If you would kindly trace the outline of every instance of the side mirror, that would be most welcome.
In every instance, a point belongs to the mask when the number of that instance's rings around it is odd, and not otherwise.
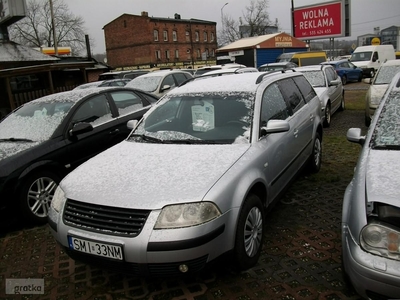
[[[346,135],[347,140],[354,143],[359,143],[357,144],[363,145],[365,141],[365,136],[362,136],[361,133],[361,129],[359,128],[349,128]]]
[[[129,130],[133,130],[136,126],[138,122],[138,120],[129,120],[127,123],[127,127]]]
[[[165,85],[161,88],[161,92],[162,92],[171,88],[171,86],[169,85]]]
[[[76,123],[73,127],[69,132],[69,135],[72,137],[85,133],[89,132],[93,130],[93,126],[89,123],[83,122],[79,122],[81,123]]]
[[[261,137],[267,135],[267,134],[276,133],[286,132],[290,130],[290,125],[288,121],[284,120],[269,120],[266,127],[261,127],[260,136]]]

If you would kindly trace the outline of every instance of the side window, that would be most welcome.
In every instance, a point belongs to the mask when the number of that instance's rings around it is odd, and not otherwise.
[[[120,116],[125,115],[143,108],[143,104],[141,98],[133,92],[121,91],[117,92],[113,92],[110,94],[115,103],[118,110]]]
[[[174,76],[178,84],[178,85],[187,80],[186,76],[184,75],[186,74],[181,73],[178,73],[174,74]]]
[[[280,120],[284,120],[289,117],[290,113],[286,102],[277,84],[273,83],[265,90],[263,96],[262,100],[261,113],[261,118],[260,127],[266,126],[269,120],[276,119]]]
[[[163,80],[163,81],[161,85],[161,87],[162,89],[165,85],[169,85],[171,88],[175,87],[175,83],[174,79],[172,75],[167,75]]]
[[[112,119],[111,111],[107,99],[105,95],[98,95],[87,100],[78,108],[73,117],[72,121],[73,123],[86,122],[91,123],[94,127],[98,125],[106,122]]]
[[[378,52],[374,52],[373,55],[373,59],[378,60],[379,58]]]
[[[304,98],[307,103],[313,99],[315,96],[316,98],[316,93],[315,91],[307,79],[303,76],[297,76],[293,78]]]
[[[299,110],[299,109],[305,105],[305,102],[301,93],[297,86],[294,82],[292,78],[288,78],[279,81],[278,84],[282,93],[287,101],[288,101],[289,105],[293,112],[294,113]]]
[[[337,79],[338,76],[336,72],[331,68],[328,68],[326,69],[328,81],[329,83],[332,79],[333,80]]]

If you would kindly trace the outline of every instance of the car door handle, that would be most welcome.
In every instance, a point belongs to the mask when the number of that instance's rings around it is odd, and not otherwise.
[[[296,129],[293,133],[295,137],[297,137],[299,132],[300,131]]]
[[[112,135],[119,133],[120,130],[118,129],[116,129],[111,131],[110,130],[109,134]]]
[[[312,123],[314,119],[314,115],[312,114],[310,114],[310,120]]]

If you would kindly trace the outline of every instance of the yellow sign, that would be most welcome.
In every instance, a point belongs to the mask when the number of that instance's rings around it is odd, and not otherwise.
[[[380,45],[380,39],[376,37],[371,40],[371,45]]]

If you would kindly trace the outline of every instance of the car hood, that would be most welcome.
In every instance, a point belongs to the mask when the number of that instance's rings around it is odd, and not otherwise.
[[[95,204],[122,207],[142,209],[158,209],[168,204],[201,201],[205,195],[219,179],[247,150],[251,146],[247,144],[213,145],[151,144],[123,141],[86,162],[73,171],[61,182],[61,186],[68,198]]]
[[[6,159],[23,151],[34,147],[38,145],[40,143],[38,142],[27,142],[20,141],[16,142],[0,142],[0,162]]]
[[[365,170],[366,174],[366,193],[368,202],[378,202],[385,203],[399,207],[400,207],[399,193],[400,179],[400,169],[398,163],[400,160],[400,151],[382,150],[370,150]]]

